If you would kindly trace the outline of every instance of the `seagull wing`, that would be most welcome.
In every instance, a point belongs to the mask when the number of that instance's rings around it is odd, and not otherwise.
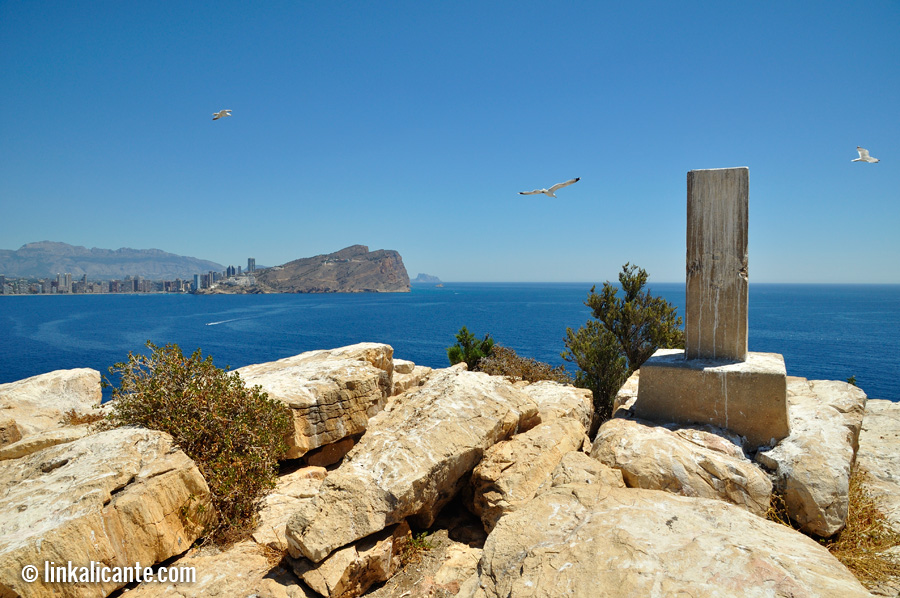
[[[568,186],[577,182],[580,180],[580,177],[572,179],[567,181],[553,185],[549,190],[550,193],[553,193],[559,189]]]
[[[519,192],[519,194],[526,195],[540,194],[545,192],[547,190],[543,189],[534,189],[536,190],[525,192]]]
[[[864,160],[868,160],[870,156],[868,150],[857,146],[857,150],[861,159]]]

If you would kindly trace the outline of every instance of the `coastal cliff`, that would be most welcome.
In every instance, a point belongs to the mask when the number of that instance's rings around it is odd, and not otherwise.
[[[410,292],[409,277],[399,253],[393,250],[381,250],[369,251],[368,246],[354,245],[333,253],[298,259],[285,264],[255,272],[255,284],[229,284],[227,280],[210,289],[203,289],[202,293],[337,293],[362,292]]]

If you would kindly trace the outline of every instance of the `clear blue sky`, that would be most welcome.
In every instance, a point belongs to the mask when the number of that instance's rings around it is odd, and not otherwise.
[[[26,242],[51,240],[98,248],[153,248],[242,266],[251,255],[262,265],[273,265],[358,244],[400,251],[411,276],[423,271],[450,281],[588,281],[614,280],[623,262],[637,263],[659,282],[684,281],[686,172],[694,168],[750,167],[750,280],[760,282],[900,282],[900,2],[885,2],[382,2],[56,2],[0,0],[0,249],[16,249]],[[555,199],[516,193],[581,176]],[[880,164],[851,163],[857,144],[869,149]],[[212,122],[213,111],[232,108],[234,117]]]

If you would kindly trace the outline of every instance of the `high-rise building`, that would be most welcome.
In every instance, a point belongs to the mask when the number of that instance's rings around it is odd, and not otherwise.
[[[5,276],[1,275],[0,276],[0,294],[6,294],[6,281]]]
[[[251,257],[248,260],[247,273],[251,273],[255,272],[256,266],[255,262],[255,258]]]
[[[65,291],[63,292],[69,293],[73,292],[72,291],[72,274],[70,273],[66,273],[65,276]]]

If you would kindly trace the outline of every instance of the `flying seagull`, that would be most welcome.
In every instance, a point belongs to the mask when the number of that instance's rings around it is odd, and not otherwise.
[[[211,120],[217,120],[224,117],[231,116],[232,116],[231,112],[233,111],[229,109],[225,109],[213,114],[213,119]]]
[[[556,199],[555,191],[567,186],[575,183],[579,181],[580,177],[563,182],[554,185],[548,189],[536,189],[532,191],[524,192],[520,192],[518,193],[524,195],[545,194]]]
[[[859,158],[851,160],[853,162],[858,161],[862,161],[870,163],[876,163],[880,161],[880,160],[870,156],[868,150],[861,147],[857,146],[857,150],[859,154]]]

